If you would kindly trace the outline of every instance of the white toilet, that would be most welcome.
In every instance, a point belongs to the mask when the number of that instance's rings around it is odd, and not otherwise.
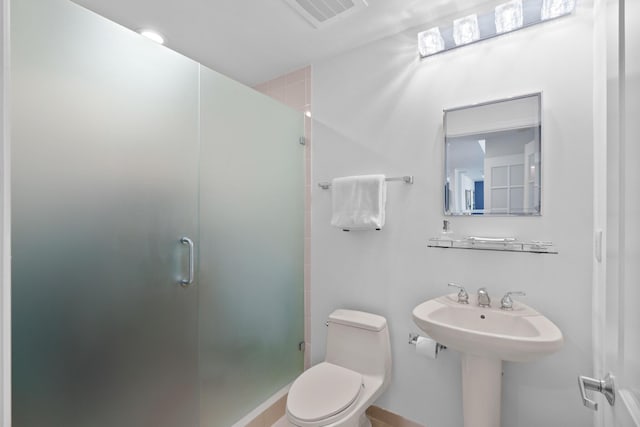
[[[389,384],[391,369],[391,357],[389,336],[386,319],[381,316],[359,311],[339,309],[330,314],[327,324],[328,328],[325,361],[314,366],[303,373],[296,379],[290,388],[287,400],[286,413],[289,425],[299,427],[370,427],[370,423],[365,414],[366,409],[380,396]]]

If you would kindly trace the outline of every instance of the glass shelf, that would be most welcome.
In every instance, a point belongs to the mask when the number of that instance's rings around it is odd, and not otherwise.
[[[488,238],[468,237],[463,239],[429,238],[427,245],[428,247],[449,249],[449,248],[460,249],[487,250],[494,251],[517,252],[539,253],[550,254],[558,254],[558,251],[551,241],[520,241],[514,238]]]

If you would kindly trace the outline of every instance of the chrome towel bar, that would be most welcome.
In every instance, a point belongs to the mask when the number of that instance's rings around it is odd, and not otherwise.
[[[407,175],[409,176],[393,177],[388,177],[384,180],[388,182],[391,181],[402,181],[407,184],[413,184],[414,182],[414,178],[415,177]],[[321,189],[326,190],[330,189],[332,183],[328,182],[321,182],[317,184]]]

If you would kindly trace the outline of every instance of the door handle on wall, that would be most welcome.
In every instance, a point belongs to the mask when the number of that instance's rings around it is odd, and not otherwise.
[[[600,380],[584,376],[579,376],[578,379],[581,396],[584,406],[596,411],[598,410],[598,405],[595,401],[588,398],[585,390],[591,390],[599,392],[605,395],[606,399],[612,407],[615,402],[615,392],[614,377],[608,373],[604,380]]]
[[[180,284],[184,287],[188,286],[192,284],[194,279],[195,261],[195,251],[194,244],[193,240],[185,236],[180,239],[180,243],[184,245],[184,244],[188,245],[189,251],[189,267],[188,276],[185,280],[184,278],[180,280]]]

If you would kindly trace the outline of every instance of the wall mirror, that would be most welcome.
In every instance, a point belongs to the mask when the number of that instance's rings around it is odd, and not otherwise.
[[[445,160],[444,208],[445,215],[511,215],[522,216],[541,215],[541,93],[444,110]]]

